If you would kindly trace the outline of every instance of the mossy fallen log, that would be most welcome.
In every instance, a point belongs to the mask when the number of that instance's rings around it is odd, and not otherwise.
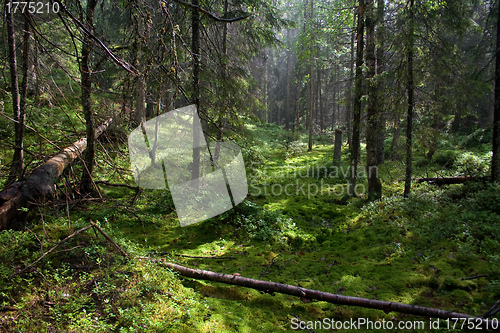
[[[425,182],[437,185],[438,185],[461,184],[466,182],[473,181],[486,181],[490,180],[490,177],[465,176],[455,176],[451,177],[438,177],[424,178],[420,178],[412,179],[418,183]]]
[[[12,184],[0,192],[0,230],[7,229],[19,214],[19,210],[24,207],[28,207],[30,201],[43,202],[55,192],[55,184],[59,177],[67,166],[81,155],[87,146],[87,140],[85,136],[60,152],[32,172],[28,178],[24,181],[19,181]],[[95,138],[98,138],[107,128],[114,118],[109,118],[107,121],[95,129]]]
[[[466,324],[471,323],[476,328],[493,328],[498,327],[498,321],[484,318],[456,312],[401,303],[367,299],[365,298],[340,295],[279,283],[242,277],[238,274],[232,275],[197,269],[193,269],[173,263],[163,262],[164,265],[178,272],[182,275],[192,278],[246,287],[266,292],[271,294],[275,292],[300,297],[304,299],[323,301],[336,304],[376,309],[381,310],[388,313],[393,311],[408,314],[427,317],[446,319],[458,319],[461,324],[464,319]]]

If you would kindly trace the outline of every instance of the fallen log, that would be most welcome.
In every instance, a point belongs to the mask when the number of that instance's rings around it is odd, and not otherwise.
[[[413,315],[445,319],[464,319],[468,322],[474,323],[474,327],[492,328],[498,327],[498,321],[494,322],[484,318],[476,317],[466,314],[408,304],[368,299],[357,297],[339,295],[290,285],[247,278],[236,275],[232,275],[190,268],[176,264],[165,262],[163,264],[185,276],[197,279],[218,282],[250,288],[270,293],[278,292],[284,294],[290,295],[312,300],[313,299],[328,302],[334,304],[354,306],[381,310],[388,313],[393,311]]]
[[[426,182],[433,184],[439,185],[460,184],[470,181],[487,181],[490,177],[465,176],[455,176],[453,177],[440,177],[422,178],[418,178],[412,179],[415,181],[419,183]]]
[[[80,156],[87,146],[87,140],[85,136],[54,156],[42,165],[33,171],[25,181],[19,181],[12,184],[5,189],[0,193],[0,230],[7,229],[15,218],[17,217],[20,209],[24,207],[28,207],[30,200],[43,202],[47,198],[51,196],[55,191],[55,183],[66,167],[72,162]],[[114,118],[109,118],[107,121],[95,129],[95,138],[99,137],[107,128]]]

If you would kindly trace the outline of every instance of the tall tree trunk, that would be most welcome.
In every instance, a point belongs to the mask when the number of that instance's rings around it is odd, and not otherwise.
[[[377,34],[376,36],[378,45],[376,54],[377,60],[377,104],[378,115],[377,160],[379,165],[384,163],[385,159],[385,147],[386,127],[385,92],[385,85],[383,75],[385,71],[385,63],[384,54],[385,50],[384,46],[385,38],[385,27],[384,23],[385,17],[385,0],[378,0],[377,7]]]
[[[20,147],[20,151],[21,171],[25,170],[24,169],[23,142],[25,121],[26,113],[28,89],[30,73],[30,40],[31,36],[30,27],[30,14],[26,13],[24,16],[24,38],[23,36],[24,43],[23,48],[22,71],[23,76],[20,93],[20,113],[18,121],[19,123],[19,128],[16,129],[15,139],[16,141],[16,147]]]
[[[400,116],[398,111],[394,112],[394,125],[392,133],[393,133],[393,137],[391,143],[390,149],[389,150],[390,154],[389,156],[393,159],[397,158],[396,157],[395,151],[400,135],[401,131],[400,120]]]
[[[224,95],[224,100],[222,104],[222,108],[223,109],[219,110],[217,127],[217,142],[215,147],[215,151],[213,155],[213,160],[217,165],[221,147],[220,142],[222,142],[223,138],[226,121],[227,106],[231,104],[229,93],[224,88],[224,92],[220,92]],[[228,59],[227,52],[227,35],[228,31],[227,24],[224,24],[223,28],[222,49],[222,58],[220,72],[223,89],[226,85],[227,75],[227,63]],[[226,17],[228,10],[228,0],[224,0],[224,17]]]
[[[333,76],[331,85],[333,94],[332,95],[332,109],[331,126],[331,130],[334,131],[335,129],[335,124],[337,120],[336,109],[336,104],[338,104],[337,95],[337,84],[338,86],[337,79],[337,67],[335,67]]]
[[[349,86],[348,91],[349,101],[347,104],[347,139],[349,150],[352,156],[352,132],[353,124],[352,126],[353,114],[353,107],[354,103],[353,92],[354,72],[355,54],[355,49],[354,44],[357,33],[357,30],[359,27],[355,29],[357,20],[357,17],[359,9],[354,12],[353,19],[353,30],[351,34],[350,49],[350,60],[349,64],[350,68],[349,75]]]
[[[367,72],[366,74],[368,90],[367,115],[366,143],[367,157],[368,189],[368,199],[372,200],[380,198],[382,194],[381,184],[378,175],[378,158],[377,154],[378,138],[377,132],[378,128],[377,95],[377,90],[378,86],[374,80],[375,74],[375,16],[373,0],[366,0],[366,62]]]
[[[316,117],[319,121],[320,129],[322,133],[325,128],[324,119],[323,103],[322,99],[323,97],[322,95],[321,72],[319,68],[317,71],[317,102]]]
[[[13,108],[13,118],[15,122],[14,126],[15,136],[15,147],[10,172],[8,179],[9,183],[14,181],[22,175],[24,167],[23,148],[23,141],[22,139],[24,127],[24,120],[21,115],[19,90],[18,79],[16,54],[15,31],[14,27],[13,10],[9,10],[5,9],[6,13],[8,39],[9,59],[11,83],[11,89]],[[11,3],[11,9],[12,7],[12,1]]]
[[[145,76],[142,72],[137,78],[135,93],[135,120],[138,125],[146,121],[146,110],[145,106],[146,102],[146,91]]]
[[[353,117],[351,145],[351,170],[349,194],[353,196],[357,195],[355,192],[357,180],[357,169],[360,158],[360,135],[361,113],[362,84],[363,78],[362,68],[363,66],[363,55],[364,43],[363,39],[364,29],[364,16],[365,4],[364,0],[359,0],[358,12],[357,35],[356,64],[355,85],[353,108],[354,113]]]
[[[289,50],[287,50],[287,59],[286,80],[286,97],[285,124],[285,129],[288,130],[290,129],[291,97],[292,99],[291,92],[292,81],[291,68],[291,58],[292,52]],[[288,30],[287,34],[287,38],[290,39],[290,30]]]
[[[301,80],[300,75],[301,77],[300,66],[297,66],[297,74],[296,91],[295,102],[294,123],[294,131],[296,134],[299,130],[300,126],[299,122],[300,120],[300,96]]]
[[[200,110],[200,86],[199,82],[200,64],[200,47],[199,43],[200,23],[200,15],[198,10],[199,0],[193,0],[192,3],[196,8],[192,8],[192,45],[193,67],[193,97],[192,99],[198,111]],[[193,120],[193,163],[191,173],[192,179],[193,181],[199,178],[200,172],[200,151],[199,144],[200,140],[199,131],[197,128],[198,124]]]
[[[314,53],[313,46],[313,19],[314,3],[313,5],[314,0],[310,0],[310,17],[309,21],[310,35],[310,43],[309,47],[310,51],[309,68],[309,88],[308,111],[308,151],[312,151],[312,145],[313,123],[314,123],[313,118],[313,101],[314,97],[313,84],[313,64],[314,60],[313,51]]]
[[[439,107],[440,101],[440,79],[438,74],[435,82],[434,93],[434,99],[435,107],[433,117],[433,122],[431,131],[431,135],[429,149],[426,157],[431,160],[436,151],[438,144],[439,133],[440,115],[440,105]]]
[[[409,34],[407,43],[407,57],[408,77],[407,84],[408,102],[407,119],[406,142],[406,168],[405,179],[404,196],[405,198],[409,196],[411,189],[412,165],[412,136],[413,124],[414,92],[413,63],[413,20],[414,0],[410,0],[409,16]]]
[[[492,181],[495,182],[500,183],[500,10],[497,10],[497,29],[496,52],[495,75],[495,92],[494,109],[493,132],[493,143],[492,156],[491,173]]]
[[[333,161],[334,165],[340,165],[341,159],[342,138],[342,132],[340,129],[336,129],[335,132],[334,150]]]
[[[264,85],[263,89],[264,99],[264,110],[263,121],[267,124],[269,121],[269,105],[268,96],[269,98],[268,89],[268,69],[267,60],[268,56],[265,52],[262,59],[263,60],[264,74]]]
[[[86,34],[85,34],[83,39],[81,63],[81,83],[82,91],[81,100],[86,123],[86,129],[87,145],[84,158],[84,165],[81,182],[80,189],[82,193],[88,193],[92,192],[93,186],[92,177],[92,173],[94,166],[95,151],[94,142],[94,118],[91,99],[92,79],[91,59],[93,51],[92,39]],[[96,8],[98,0],[88,0],[86,12],[86,21],[88,25],[88,29],[91,34],[94,30],[93,25],[95,8]]]

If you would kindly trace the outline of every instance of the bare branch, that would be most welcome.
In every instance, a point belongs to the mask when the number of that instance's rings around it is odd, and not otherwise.
[[[60,7],[71,19],[79,28],[82,32],[91,38],[113,61],[128,72],[135,75],[140,75],[137,69],[123,60],[118,58],[102,41],[89,31],[87,27],[74,16],[60,0],[52,0],[58,3]]]
[[[230,23],[245,19],[251,16],[249,13],[243,16],[238,17],[230,19],[221,18],[216,16],[208,11],[204,9],[200,6],[198,6],[185,2],[181,0],[172,0],[175,2],[187,7],[195,9],[211,18],[212,19],[221,22]]]

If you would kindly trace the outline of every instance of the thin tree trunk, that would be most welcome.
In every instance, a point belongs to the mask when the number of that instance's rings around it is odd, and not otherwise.
[[[394,159],[395,157],[396,159],[396,154],[394,153],[399,139],[401,131],[400,120],[400,116],[398,111],[394,112],[394,120],[393,137],[391,142],[390,153],[390,157]]]
[[[336,109],[336,104],[338,103],[337,98],[337,84],[338,86],[337,79],[337,66],[333,71],[333,76],[331,85],[332,87],[332,107],[331,126],[331,130],[334,131],[335,129],[335,124],[337,120]]]
[[[496,57],[495,72],[495,91],[494,109],[493,132],[493,147],[492,152],[491,173],[492,181],[495,182],[500,183],[500,10],[498,10],[497,23]]]
[[[377,60],[377,85],[378,83],[377,94],[378,125],[377,150],[377,161],[379,165],[384,163],[385,159],[385,147],[386,127],[385,92],[385,85],[383,75],[385,71],[385,63],[384,54],[385,50],[384,46],[385,38],[385,28],[384,24],[385,16],[385,0],[378,0],[377,7],[377,20],[378,24],[377,29],[377,50],[376,54]]]
[[[200,64],[200,47],[199,43],[200,21],[200,15],[197,8],[192,8],[192,45],[193,67],[193,96],[192,100],[199,112],[200,106],[200,86],[199,82]],[[193,181],[198,180],[200,173],[200,151],[199,144],[200,140],[198,124],[193,120],[193,163],[191,173]],[[197,7],[199,6],[199,0],[193,0],[192,4]]]
[[[287,130],[291,129],[290,128],[291,97],[291,87],[292,83],[291,66],[291,58],[292,52],[289,50],[287,50],[287,59],[286,80],[286,100],[285,121],[285,129]],[[287,38],[290,39],[290,30],[288,30],[287,34]]]
[[[300,94],[301,80],[300,75],[301,75],[299,66],[298,66],[297,73],[296,94],[295,98],[295,102],[294,123],[294,133],[298,133],[300,125],[299,123],[300,119]]]
[[[92,174],[94,166],[95,151],[94,142],[94,118],[92,106],[91,93],[92,86],[91,59],[93,51],[93,43],[88,34],[85,34],[83,39],[81,65],[81,80],[82,94],[81,96],[83,111],[86,123],[86,136],[88,140],[88,143],[84,158],[84,165],[81,182],[80,189],[82,193],[91,193],[93,189]],[[93,33],[94,12],[98,2],[98,0],[87,0],[86,19],[90,33]]]
[[[146,102],[145,81],[145,76],[142,72],[137,78],[136,86],[135,101],[135,120],[138,125],[146,121],[146,110],[145,106]]]
[[[313,13],[314,9],[313,0],[309,0],[310,2],[310,18],[309,22],[310,34],[310,48],[309,71],[309,88],[308,111],[308,151],[312,151],[312,144],[313,122],[314,124],[313,117],[313,100],[314,96],[313,87],[313,64],[314,60],[313,51]]]
[[[438,75],[435,82],[434,93],[434,99],[435,107],[433,117],[433,121],[431,133],[431,137],[429,150],[427,154],[427,158],[431,160],[435,153],[438,145],[439,132],[440,114],[440,109],[439,105],[440,101],[440,80]]]
[[[355,11],[353,17],[353,30],[351,35],[350,48],[350,61],[349,66],[350,64],[349,79],[349,86],[348,91],[349,101],[347,104],[347,139],[349,150],[352,156],[352,132],[353,126],[352,122],[353,118],[353,107],[354,103],[353,92],[354,72],[355,54],[355,49],[354,44],[357,32],[356,28],[355,30],[357,19],[357,11]]]
[[[351,169],[349,195],[357,196],[356,190],[357,176],[357,169],[360,158],[360,136],[361,114],[362,83],[363,79],[362,66],[363,68],[363,55],[364,43],[363,39],[364,29],[364,16],[365,4],[364,0],[359,0],[358,14],[357,35],[356,65],[354,98],[353,107],[354,110],[353,119],[351,146]]]
[[[213,162],[217,165],[220,153],[220,149],[221,147],[220,143],[223,139],[224,131],[226,120],[227,105],[231,105],[230,97],[228,92],[224,91],[225,95],[222,108],[219,112],[218,116],[217,133],[217,142],[215,147],[215,151],[213,155]],[[227,63],[228,59],[227,54],[227,24],[224,24],[223,28],[222,51],[222,58],[220,72],[221,70],[221,79],[223,88],[226,83],[227,77]],[[224,17],[226,17],[228,10],[228,0],[224,0]]]
[[[335,132],[334,152],[333,159],[333,163],[336,165],[340,165],[341,159],[342,138],[342,132],[340,129],[336,129]]]
[[[263,120],[266,124],[269,123],[269,103],[268,99],[269,99],[268,89],[268,71],[267,58],[268,56],[265,52],[263,56],[264,77],[264,85],[263,89],[264,99],[264,111]]]
[[[11,89],[13,108],[13,118],[15,122],[14,126],[15,136],[15,143],[14,152],[10,172],[8,179],[9,183],[14,181],[22,175],[24,167],[23,148],[23,135],[24,125],[20,122],[25,120],[21,115],[20,102],[18,79],[16,54],[15,31],[14,27],[13,10],[6,10],[7,27],[8,39],[9,59],[11,83]]]
[[[409,16],[410,14],[409,23],[409,33],[407,49],[407,55],[408,77],[407,85],[408,101],[407,121],[406,142],[406,171],[404,193],[404,197],[408,197],[410,193],[411,189],[412,165],[412,134],[413,124],[414,90],[413,67],[413,14],[414,0],[410,0]]]
[[[373,0],[366,0],[366,62],[367,72],[366,74],[368,90],[367,115],[366,143],[367,157],[368,189],[368,199],[371,200],[381,198],[382,188],[378,175],[378,158],[377,154],[378,138],[377,131],[379,127],[378,122],[377,97],[377,91],[378,85],[374,82],[375,70],[375,16]]]

